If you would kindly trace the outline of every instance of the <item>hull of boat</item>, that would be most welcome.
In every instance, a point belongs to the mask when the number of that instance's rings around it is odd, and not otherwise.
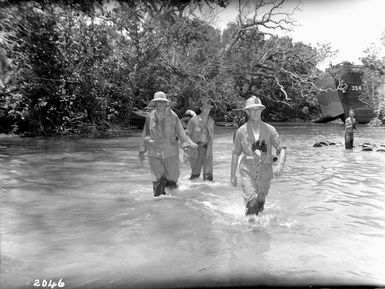
[[[368,123],[375,115],[372,108],[368,106],[368,105],[361,101],[362,94],[364,93],[362,85],[362,72],[357,68],[352,67],[350,70],[344,71],[341,77],[348,85],[347,91],[339,91],[340,98],[344,111],[345,116],[348,117],[350,108],[354,109],[355,115],[356,120],[360,123]]]
[[[318,98],[322,113],[324,114],[324,119],[335,119],[341,117],[344,121],[349,115],[349,110],[352,108],[355,112],[355,118],[360,123],[368,123],[375,115],[372,108],[370,107],[361,100],[362,94],[364,93],[362,83],[362,73],[359,66],[356,66],[348,63],[344,63],[334,66],[331,70],[332,73],[319,80],[317,86],[322,89],[330,89],[327,91],[323,91],[319,93]],[[347,85],[345,90],[340,89],[336,90],[338,83],[337,79],[342,79]]]
[[[344,114],[344,109],[342,105],[340,97],[336,89],[334,77],[327,75],[316,83],[319,88],[323,89],[323,91],[319,93],[318,97],[318,101],[322,112],[324,116],[323,118],[330,121],[335,119],[339,117],[340,115]],[[325,120],[321,122],[326,122]]]

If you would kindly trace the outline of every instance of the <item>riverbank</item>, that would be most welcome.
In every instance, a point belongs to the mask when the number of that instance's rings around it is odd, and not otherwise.
[[[135,127],[131,127],[129,128],[119,128],[111,129],[104,131],[95,131],[91,133],[83,134],[67,134],[63,135],[59,134],[39,135],[31,133],[13,134],[15,133],[7,134],[0,134],[0,138],[15,137],[37,137],[41,138],[58,137],[71,139],[84,138],[102,138],[125,137],[133,137],[141,135],[142,130]]]
[[[90,133],[80,134],[70,134],[62,135],[58,134],[44,135],[37,135],[30,133],[16,134],[12,133],[10,134],[6,134],[0,133],[0,138],[13,137],[59,137],[72,139],[83,138],[96,138],[94,139],[103,138],[126,137],[133,137],[140,136],[142,129],[137,127],[117,127],[103,131],[94,131]],[[294,126],[301,125],[325,125],[332,124],[343,125],[344,123],[339,119],[325,123],[315,123],[311,120],[312,121],[305,121],[301,119],[293,119],[283,122],[267,122],[274,125]],[[374,120],[367,124],[360,124],[359,127],[365,126],[370,127],[384,127],[384,122]],[[231,122],[215,122],[216,127],[233,128],[233,123]]]

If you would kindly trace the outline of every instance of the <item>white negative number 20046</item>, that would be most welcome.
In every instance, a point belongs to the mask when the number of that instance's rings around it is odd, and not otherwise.
[[[61,279],[57,282],[56,282],[52,280],[48,280],[44,279],[40,282],[39,278],[38,280],[37,278],[34,282],[33,286],[35,287],[52,288],[52,289],[56,287],[63,288],[65,285],[64,281]]]

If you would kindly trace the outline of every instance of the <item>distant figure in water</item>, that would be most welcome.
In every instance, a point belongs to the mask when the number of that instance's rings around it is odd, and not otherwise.
[[[345,148],[348,149],[353,149],[354,134],[353,130],[356,129],[356,121],[354,117],[355,116],[354,111],[352,108],[349,111],[349,116],[345,121]]]
[[[235,188],[237,185],[237,178],[236,173],[239,157],[243,153],[239,166],[239,171],[246,209],[246,215],[258,214],[263,211],[266,196],[269,190],[271,181],[273,177],[273,168],[272,166],[274,158],[272,154],[272,147],[275,148],[279,157],[279,161],[275,172],[276,176],[280,176],[283,172],[283,168],[286,158],[286,148],[282,145],[278,134],[275,128],[261,120],[261,113],[265,107],[255,95],[246,100],[244,108],[246,112],[248,120],[244,125],[237,129],[232,153],[231,170],[231,175],[230,182]]]
[[[186,115],[190,115],[191,117],[196,116],[196,113],[192,110],[188,109],[185,113]]]
[[[184,113],[185,116],[181,118],[181,121],[184,128],[187,128],[188,122],[192,117],[196,116],[196,114],[193,110],[189,109]]]
[[[198,111],[199,115],[194,116],[189,120],[187,128],[187,134],[197,145],[198,143],[198,148],[189,150],[189,157],[191,168],[191,173],[190,180],[194,179],[199,178],[200,174],[203,168],[203,180],[213,181],[213,150],[214,128],[214,120],[209,116],[211,108],[213,107],[212,102],[208,101],[202,101]]]
[[[153,189],[155,197],[164,194],[166,186],[171,189],[177,188],[177,184],[179,176],[179,155],[178,138],[182,143],[182,147],[189,147],[196,148],[199,146],[191,140],[186,134],[178,117],[169,106],[170,102],[167,98],[165,93],[161,92],[156,92],[150,104],[154,105],[156,108],[147,115],[140,143],[138,158],[142,164],[145,159],[144,153],[148,150],[148,155],[151,172],[153,176]]]

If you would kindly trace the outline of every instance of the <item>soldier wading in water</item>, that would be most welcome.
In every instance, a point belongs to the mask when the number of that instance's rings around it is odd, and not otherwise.
[[[213,150],[214,128],[214,120],[209,116],[211,108],[214,107],[210,101],[202,101],[199,110],[199,114],[193,117],[189,120],[187,130],[187,134],[194,142],[198,144],[198,149],[189,149],[189,157],[191,168],[191,174],[190,179],[194,179],[199,178],[202,168],[203,170],[203,180],[213,181]]]
[[[165,187],[172,189],[177,188],[177,184],[179,176],[179,153],[178,138],[181,142],[183,147],[190,147],[194,149],[198,147],[186,134],[178,117],[169,106],[170,102],[164,92],[156,92],[150,104],[155,106],[155,110],[151,111],[146,118],[139,149],[139,159],[142,164],[145,159],[145,152],[148,151],[148,155],[151,172],[153,176],[153,184],[154,196],[158,196],[165,193]]]
[[[246,100],[245,109],[248,119],[247,123],[238,128],[235,137],[234,145],[232,153],[231,172],[230,182],[235,187],[237,183],[236,171],[240,154],[243,153],[239,166],[239,171],[244,199],[246,207],[246,215],[259,214],[264,208],[265,198],[269,191],[271,179],[273,178],[273,170],[272,166],[274,158],[272,154],[272,147],[275,148],[279,157],[279,162],[276,169],[276,175],[279,176],[283,173],[283,166],[286,159],[286,148],[282,146],[277,132],[275,128],[261,120],[261,113],[265,107],[257,97],[253,96]]]
[[[354,111],[352,108],[349,111],[349,116],[345,121],[345,148],[348,149],[353,149],[354,135],[354,131],[352,130],[356,129],[356,121],[354,117],[355,116]]]

